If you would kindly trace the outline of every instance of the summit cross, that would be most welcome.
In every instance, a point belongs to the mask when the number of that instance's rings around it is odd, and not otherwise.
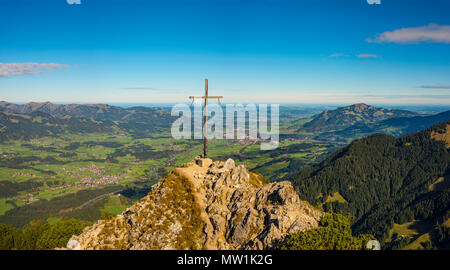
[[[224,97],[222,96],[209,96],[208,93],[208,79],[205,79],[205,96],[189,96],[189,99],[195,100],[196,99],[204,99],[204,110],[203,129],[203,139],[204,145],[203,154],[203,158],[207,158],[208,143],[207,140],[207,124],[208,116],[207,111],[208,103],[208,99],[218,99],[220,102],[220,99]]]

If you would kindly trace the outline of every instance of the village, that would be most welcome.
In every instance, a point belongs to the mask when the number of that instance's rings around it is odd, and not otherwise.
[[[104,175],[105,172],[102,167],[98,166],[94,164],[90,164],[87,168],[79,168],[75,171],[70,171],[63,167],[62,169],[68,176],[80,179],[80,182],[74,184],[77,186],[87,188],[94,188],[99,186],[104,185],[118,184],[120,179],[128,178],[127,174],[125,173],[120,174],[116,175]],[[91,174],[94,176],[85,175],[86,172]]]
[[[95,188],[102,186],[118,184],[121,180],[131,178],[126,174],[130,172],[130,170],[124,173],[109,175],[105,175],[105,171],[103,167],[98,166],[94,164],[92,164],[87,167],[81,167],[74,170],[69,170],[63,166],[61,169],[68,177],[78,179],[78,182],[72,183],[62,182],[62,185],[48,186],[45,190],[45,192],[49,192],[71,188],[75,187],[80,189]],[[41,191],[35,191],[20,195],[15,198],[20,202],[31,203],[39,199]],[[12,178],[24,177],[29,178],[36,178],[43,179],[43,176],[25,172],[17,172],[12,175]],[[49,179],[55,179],[58,177],[52,174]]]

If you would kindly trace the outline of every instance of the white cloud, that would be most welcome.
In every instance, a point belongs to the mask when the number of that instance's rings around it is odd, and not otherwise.
[[[377,58],[377,55],[373,54],[358,54],[357,57],[360,58]]]
[[[34,63],[0,63],[0,77],[4,77],[19,76],[26,75],[39,74],[45,72],[51,72],[55,69],[68,68],[68,65],[51,63],[46,64]]]
[[[374,42],[381,43],[385,42],[396,43],[418,43],[422,42],[441,43],[450,43],[450,26],[448,25],[429,24],[425,26],[407,28],[403,28],[392,31],[388,31],[377,35],[374,39],[370,38],[365,39],[368,42]]]
[[[424,85],[419,87],[422,87],[420,88],[433,89],[450,89],[450,85]]]
[[[348,56],[343,53],[335,53],[333,54],[332,54],[328,57],[335,57]]]

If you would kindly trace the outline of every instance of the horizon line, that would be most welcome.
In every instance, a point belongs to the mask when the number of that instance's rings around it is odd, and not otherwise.
[[[299,105],[308,106],[349,106],[359,104],[364,104],[374,106],[410,106],[433,107],[443,106],[446,107],[450,107],[450,103],[385,103],[373,102],[375,103],[367,102],[354,102],[336,103],[332,103],[296,102],[276,102],[272,103],[262,102],[231,102],[227,103],[223,102],[223,105],[228,104],[277,104],[285,106],[301,106]],[[69,105],[73,104],[84,105],[95,105],[99,104],[106,105],[111,105],[121,107],[120,105],[166,105],[171,106],[177,104],[183,104],[190,103],[189,101],[181,102],[117,102],[102,102],[94,101],[96,102],[86,101],[30,101],[26,102],[22,101],[12,101],[0,100],[0,102],[3,102],[20,105],[24,105],[30,103],[46,103],[48,102],[57,105]]]

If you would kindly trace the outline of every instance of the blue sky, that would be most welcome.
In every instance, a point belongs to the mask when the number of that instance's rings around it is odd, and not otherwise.
[[[58,102],[149,103],[186,101],[189,95],[199,95],[203,93],[204,78],[209,78],[211,94],[225,96],[224,102],[241,102],[343,104],[362,102],[374,104],[450,104],[450,1],[384,0],[378,5],[369,5],[366,0],[314,0],[296,1],[274,0],[166,0],[162,1],[140,0],[81,0],[81,4],[68,5],[67,0],[0,0],[0,99],[12,102],[47,101]]]

